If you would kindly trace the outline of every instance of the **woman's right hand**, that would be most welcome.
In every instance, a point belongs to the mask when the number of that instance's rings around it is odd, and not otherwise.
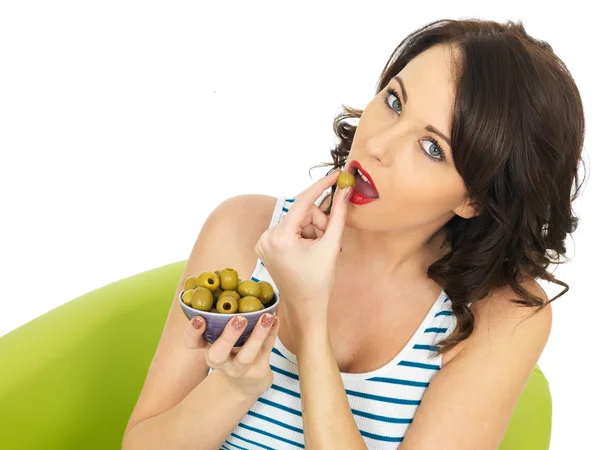
[[[246,318],[240,315],[236,316],[229,321],[220,337],[212,345],[202,338],[206,326],[205,321],[199,316],[194,317],[187,325],[183,337],[183,343],[186,348],[193,349],[204,349],[207,363],[212,368],[227,380],[233,387],[250,396],[258,396],[270,388],[273,382],[273,373],[270,367],[270,354],[275,342],[279,327],[279,321],[277,317],[266,312],[260,317],[248,339],[243,346],[238,349],[233,348],[248,323]]]

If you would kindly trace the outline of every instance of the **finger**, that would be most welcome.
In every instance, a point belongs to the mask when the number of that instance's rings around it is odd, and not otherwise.
[[[247,369],[255,360],[269,333],[274,321],[275,316],[266,312],[259,319],[250,336],[236,356],[233,358],[232,363],[233,369],[237,372],[244,373]]]
[[[302,229],[303,228],[311,224],[312,224],[322,231],[326,230],[328,222],[328,218],[317,206],[313,204],[310,208],[301,225]]]
[[[223,332],[219,338],[215,340],[206,353],[206,360],[208,365],[216,369],[222,367],[229,358],[233,348],[248,323],[246,318],[238,315],[231,319],[225,327]]]
[[[313,240],[317,238],[316,227],[312,225],[310,225],[302,229],[301,236],[301,237],[305,239],[309,239]]]
[[[349,198],[353,191],[354,187],[348,187],[344,189],[338,189],[334,198],[328,226],[323,236],[324,240],[329,241],[332,245],[339,246],[344,228],[347,214],[348,202],[344,200],[344,197]]]
[[[287,233],[300,233],[301,229],[301,225],[308,213],[310,208],[324,191],[335,183],[340,173],[340,169],[337,170],[326,176],[320,179],[304,191],[299,194],[286,215],[280,223],[280,227]]]
[[[260,364],[269,364],[270,359],[270,355],[275,344],[276,340],[279,331],[280,325],[280,321],[276,315],[270,330],[256,358],[256,362]]]
[[[315,240],[323,236],[324,232],[319,229],[313,225],[311,224],[302,230],[301,237],[305,239]]]
[[[308,214],[301,225],[302,230],[301,234],[302,238],[315,239],[322,236],[327,227],[329,219],[316,205],[312,205],[310,209]]]
[[[186,326],[182,338],[183,344],[186,348],[191,349],[199,349],[207,347],[207,343],[202,336],[206,328],[206,324],[203,318],[199,316],[195,316]]]

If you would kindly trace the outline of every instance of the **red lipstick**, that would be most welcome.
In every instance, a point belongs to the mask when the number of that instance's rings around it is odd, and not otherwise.
[[[351,198],[350,202],[354,204],[367,204],[380,197],[372,177],[364,167],[357,161],[353,159],[348,166],[348,172],[355,175],[356,183],[354,190],[354,193]],[[358,169],[364,178],[357,174]],[[368,182],[364,180],[365,178]]]
[[[362,174],[366,177],[371,185],[375,190],[376,191],[378,196],[379,196],[377,189],[372,177],[371,176],[368,171],[364,168],[362,166],[357,160],[352,160],[349,165],[348,171],[354,175],[355,173],[356,175],[356,169],[359,169]]]

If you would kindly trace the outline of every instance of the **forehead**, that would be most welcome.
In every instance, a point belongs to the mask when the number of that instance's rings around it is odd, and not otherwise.
[[[406,65],[398,75],[402,78],[406,88],[408,100],[406,107],[406,114],[411,116],[415,120],[421,122],[423,126],[430,124],[439,129],[447,135],[450,136],[450,126],[451,110],[454,102],[455,92],[455,81],[453,71],[453,62],[456,54],[449,45],[438,45],[427,50],[418,55]]]

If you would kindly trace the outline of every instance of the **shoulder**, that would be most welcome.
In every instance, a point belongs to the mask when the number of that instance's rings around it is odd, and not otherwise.
[[[217,209],[220,210],[221,215],[224,220],[235,216],[238,219],[236,223],[245,231],[253,232],[262,229],[261,234],[269,225],[278,199],[272,196],[260,194],[244,194],[230,197],[223,201]]]
[[[268,229],[278,200],[276,197],[260,194],[245,194],[227,198],[215,211],[219,210],[219,222],[228,228],[233,227],[236,238],[236,240],[248,238],[253,249],[257,241],[265,230]]]
[[[520,283],[520,287],[535,296],[542,299],[544,303],[542,307],[522,305],[514,302],[522,297],[509,286],[498,289],[487,298],[473,306],[472,310],[475,318],[475,326],[474,331],[475,339],[484,340],[489,333],[513,333],[517,327],[522,327],[534,334],[539,343],[544,342],[551,329],[552,321],[552,312],[551,305],[545,292],[535,280],[531,278]]]
[[[521,297],[509,287],[496,290],[487,298],[473,304],[472,310],[475,317],[473,333],[461,343],[461,350],[433,379],[424,396],[421,404],[403,442],[407,449],[437,448],[443,438],[447,449],[484,448],[498,448],[523,390],[546,344],[550,332],[552,313],[544,290],[533,280],[526,280],[519,286],[544,300],[544,307],[528,307],[511,301]]]
[[[236,253],[243,259],[245,268],[253,269],[256,258],[255,247],[262,234],[268,229],[278,200],[276,197],[259,194],[245,194],[230,197],[221,202],[210,214],[205,223],[200,236],[211,236],[205,239],[218,240],[221,248],[227,248]]]
[[[466,348],[486,350],[499,347],[509,351],[515,350],[515,345],[521,349],[516,352],[529,352],[525,357],[534,358],[540,355],[548,340],[552,325],[552,307],[545,292],[534,279],[530,278],[520,283],[520,287],[544,301],[544,307],[522,305],[514,301],[523,298],[509,286],[505,286],[494,291],[486,298],[473,304],[471,308],[474,318],[473,333],[460,344],[461,351]]]

